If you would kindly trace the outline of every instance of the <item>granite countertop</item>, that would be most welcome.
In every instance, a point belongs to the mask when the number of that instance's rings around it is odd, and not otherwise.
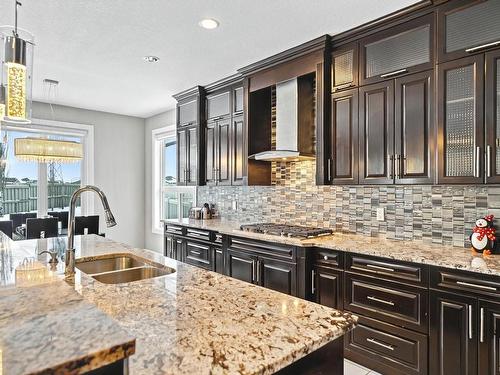
[[[482,254],[473,254],[470,249],[411,241],[390,240],[376,237],[368,237],[357,234],[335,232],[330,236],[324,236],[312,239],[301,239],[241,231],[237,222],[217,219],[205,220],[180,219],[164,220],[168,223],[182,225],[194,228],[210,230],[225,234],[303,247],[316,247],[360,254],[375,256],[402,261],[425,264],[447,268],[500,276],[500,255],[483,256]]]
[[[0,240],[0,374],[79,373],[95,369],[125,358],[133,354],[135,350],[135,339],[111,318],[76,292],[72,286],[61,280],[62,264],[51,270],[41,258],[45,259],[47,255],[37,256],[39,251],[52,247],[52,240],[40,240],[24,241],[15,243],[1,233]]]
[[[152,251],[134,248],[92,235],[78,239],[77,259],[83,257],[97,258],[110,253],[133,254],[176,270],[176,272],[162,277],[125,284],[103,284],[78,271],[75,277],[74,299],[97,306],[104,316],[112,318],[129,335],[136,338],[135,354],[129,360],[131,374],[271,374],[343,335],[355,325],[357,318],[353,315],[332,309],[172,260]],[[37,241],[25,241],[20,245],[12,244],[11,253],[17,254],[15,247],[22,247],[33,255]],[[69,287],[61,280],[52,280],[43,286],[57,294],[58,289]],[[6,286],[0,293],[8,291],[19,299],[26,300],[21,292],[31,290]],[[4,266],[2,277],[4,284],[11,284],[14,277]],[[95,334],[88,335],[82,339],[81,350],[86,350],[85,343],[89,340],[95,342]],[[47,302],[46,311],[51,313],[58,308]],[[15,317],[7,317],[4,326],[10,325]],[[27,351],[33,351],[39,354],[41,349],[28,347]],[[40,332],[37,327],[31,333]],[[58,324],[52,329],[60,329]]]

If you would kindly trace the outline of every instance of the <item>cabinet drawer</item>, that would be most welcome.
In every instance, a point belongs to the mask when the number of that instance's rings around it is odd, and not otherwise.
[[[493,297],[500,297],[500,277],[463,271],[456,271],[439,268],[434,268],[431,270],[430,283],[431,288],[434,288],[464,294],[481,295]]]
[[[209,231],[197,229],[187,228],[186,231],[186,237],[208,241],[212,240],[211,239],[211,232]]]
[[[229,247],[240,252],[244,252],[253,254],[258,255],[263,255],[275,258],[277,258],[289,261],[295,261],[295,252],[292,246],[283,245],[261,241],[255,240],[246,239],[237,237],[229,237]]]
[[[186,246],[185,250],[186,254],[185,258],[185,262],[192,265],[207,269],[212,270],[212,261],[210,251],[210,246],[205,244],[199,243],[195,243],[190,241],[186,241]]]
[[[346,290],[344,308],[362,315],[368,316],[393,324],[406,328],[410,328],[422,332],[426,332],[428,324],[428,291],[423,289],[408,286],[370,278],[349,274],[345,274],[345,286]]]
[[[179,235],[183,235],[184,233],[184,228],[181,226],[174,225],[170,224],[166,224],[165,227],[165,232],[171,234]]]
[[[365,365],[382,373],[399,374],[427,374],[427,351],[428,341],[427,336],[374,320],[368,318],[360,317],[357,326],[351,332],[347,333],[345,340],[345,347],[346,357],[352,359],[361,364]]]
[[[428,268],[423,265],[393,261],[380,258],[362,256],[351,254],[346,254],[346,270],[353,272],[372,276],[381,277],[404,282],[410,282],[413,284],[425,284],[428,277]]]
[[[343,268],[343,260],[342,253],[337,251],[332,250],[320,249],[315,250],[314,261],[315,265],[319,265],[338,268]]]

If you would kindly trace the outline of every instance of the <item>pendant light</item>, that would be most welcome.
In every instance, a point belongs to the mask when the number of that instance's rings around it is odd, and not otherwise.
[[[83,157],[83,145],[78,142],[63,140],[51,139],[39,137],[29,137],[25,138],[16,138],[14,141],[14,154],[16,158],[22,161],[26,161],[44,163],[70,163],[80,161]],[[48,88],[47,93],[48,101],[51,111],[53,120],[55,121],[55,114],[52,102],[54,100],[51,95],[54,95],[60,81],[49,79],[44,79],[44,85]]]
[[[0,121],[21,124],[29,124],[31,115],[32,84],[34,39],[32,34],[24,30],[19,29],[17,25],[18,21],[18,8],[22,5],[19,0],[15,0],[15,26],[4,26],[0,27],[0,50],[1,66],[2,72],[0,86]]]

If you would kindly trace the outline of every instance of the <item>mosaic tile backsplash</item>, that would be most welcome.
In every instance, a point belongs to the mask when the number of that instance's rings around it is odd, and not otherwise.
[[[433,186],[421,185],[403,186],[399,185],[369,186],[315,186],[315,164],[312,160],[298,163],[277,163],[273,165],[272,186],[211,187],[203,186],[198,189],[198,203],[208,202],[215,203],[220,217],[241,222],[275,222],[331,228],[335,230],[403,240],[412,240],[463,247],[471,245],[468,239],[476,219],[489,213],[495,215],[497,225],[500,229],[500,186]],[[376,221],[376,211],[378,207],[385,207],[385,221]],[[233,210],[232,201],[237,201],[237,209]]]

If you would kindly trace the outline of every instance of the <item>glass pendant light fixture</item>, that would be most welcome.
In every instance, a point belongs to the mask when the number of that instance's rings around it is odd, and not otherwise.
[[[1,68],[2,72],[0,86],[0,121],[22,124],[29,124],[31,115],[32,84],[34,38],[32,34],[27,31],[19,29],[17,25],[18,13],[18,7],[22,5],[18,0],[15,0],[15,26],[4,26],[0,27],[0,48]]]
[[[22,161],[30,161],[42,163],[66,163],[77,162],[83,158],[83,145],[79,142],[38,137],[29,137],[25,138],[16,138],[14,141],[14,154],[16,158]],[[51,79],[44,79],[44,84],[48,89],[47,98],[52,114],[53,120],[55,120],[55,114],[52,102],[53,100],[52,95],[54,95],[58,85],[59,81]]]

